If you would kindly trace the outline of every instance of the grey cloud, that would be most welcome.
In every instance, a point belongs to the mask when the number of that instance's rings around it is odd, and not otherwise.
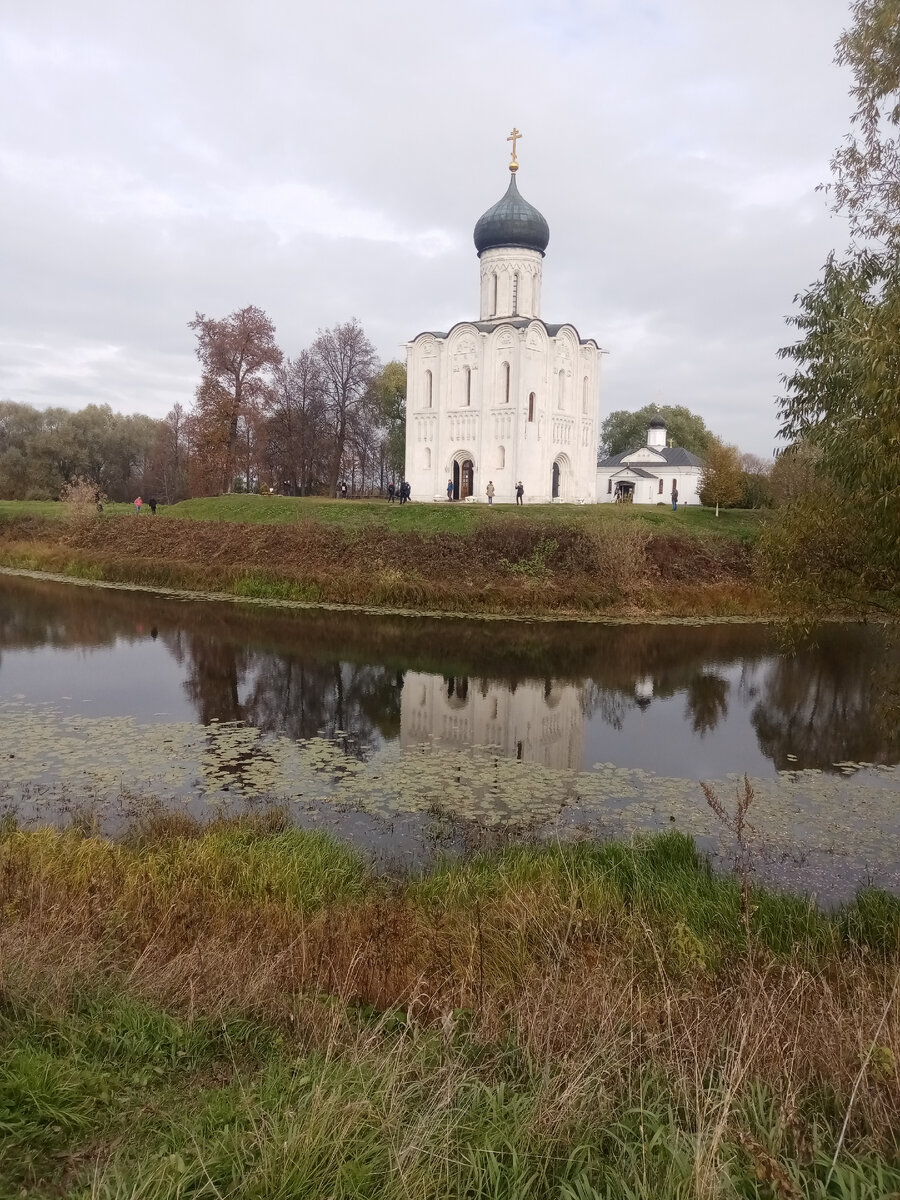
[[[550,220],[551,240],[545,270],[545,315],[571,321],[610,350],[603,401],[606,410],[659,401],[690,404],[721,434],[763,455],[772,449],[780,365],[774,351],[791,335],[782,322],[793,295],[815,277],[829,248],[843,245],[846,233],[814,191],[848,122],[847,81],[831,63],[833,42],[848,19],[845,3],[822,0],[723,5],[716,0],[519,2],[462,0],[456,5],[263,0],[251,7],[229,0],[123,5],[97,0],[35,0],[6,14],[0,34],[0,105],[17,116],[0,130],[0,395],[42,404],[106,401],[123,410],[163,414],[176,398],[189,403],[197,371],[188,321],[196,309],[219,315],[250,302],[269,310],[289,354],[311,341],[317,328],[356,315],[386,358],[402,356],[402,343],[424,328],[441,328],[476,312],[478,275],[470,230],[506,187],[506,132],[514,122],[522,129],[520,187]]]

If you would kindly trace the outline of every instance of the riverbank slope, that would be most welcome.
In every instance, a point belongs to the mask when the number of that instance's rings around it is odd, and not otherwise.
[[[2,1003],[0,1010],[0,1191],[27,1196],[273,1196],[570,1198],[581,1199],[738,1196],[883,1198],[900,1189],[900,995],[900,910],[897,901],[872,890],[828,915],[799,898],[752,889],[747,903],[738,882],[712,875],[687,838],[675,833],[635,843],[518,849],[479,856],[403,882],[374,878],[361,858],[322,835],[291,829],[274,813],[201,827],[177,815],[156,816],[117,844],[80,831],[0,829]]]
[[[468,614],[554,616],[618,615],[723,616],[759,615],[774,611],[772,600],[754,577],[752,545],[759,525],[756,513],[723,513],[718,521],[709,510],[623,510],[617,506],[490,508],[484,505],[393,505],[371,502],[338,502],[247,496],[183,502],[163,516],[81,513],[59,520],[63,505],[50,512],[0,505],[0,565],[61,573],[91,579],[219,592],[242,597]]]

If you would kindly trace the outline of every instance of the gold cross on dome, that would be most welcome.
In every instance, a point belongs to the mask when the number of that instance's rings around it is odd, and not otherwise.
[[[515,126],[506,140],[512,143],[511,164],[511,170],[518,166],[516,155],[516,141],[523,136],[522,135]]]

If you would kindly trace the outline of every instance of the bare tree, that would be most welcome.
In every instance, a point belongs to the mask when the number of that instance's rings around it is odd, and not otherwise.
[[[309,494],[319,490],[327,477],[330,457],[325,445],[325,403],[320,363],[309,350],[303,350],[297,358],[288,358],[276,372],[265,401],[269,441],[269,464],[278,486],[296,494]]]
[[[219,321],[198,313],[188,326],[195,331],[198,341],[196,353],[203,367],[203,378],[197,390],[196,412],[200,419],[197,429],[199,436],[209,436],[211,454],[205,454],[208,467],[215,461],[221,469],[219,491],[232,491],[237,463],[241,418],[260,402],[270,372],[282,363],[282,353],[275,342],[275,327],[267,315],[256,306],[248,306]],[[212,472],[206,471],[207,484],[212,481]],[[198,449],[202,454],[207,447],[200,445]]]
[[[330,443],[330,456],[328,482],[330,494],[336,494],[350,434],[358,438],[363,427],[371,421],[368,402],[369,382],[379,367],[375,349],[357,319],[327,330],[320,330],[311,351],[321,373]]]

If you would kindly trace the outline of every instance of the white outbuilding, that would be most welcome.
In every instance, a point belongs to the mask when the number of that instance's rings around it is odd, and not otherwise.
[[[543,214],[522,198],[516,184],[515,129],[509,186],[501,200],[485,212],[475,226],[474,239],[480,266],[480,319],[457,323],[447,332],[423,332],[407,344],[408,389],[405,473],[414,501],[485,500],[491,484],[496,502],[514,502],[518,482],[524,487],[524,502],[594,502],[596,495],[596,452],[599,430],[599,377],[601,350],[595,340],[582,338],[573,324],[549,324],[541,318],[542,267],[550,231]]]
[[[701,459],[683,447],[668,446],[666,423],[659,418],[649,422],[646,445],[602,459],[597,466],[597,500],[602,503],[629,502],[640,504],[672,503],[673,490],[677,489],[679,505],[700,505],[699,490],[704,464]]]

